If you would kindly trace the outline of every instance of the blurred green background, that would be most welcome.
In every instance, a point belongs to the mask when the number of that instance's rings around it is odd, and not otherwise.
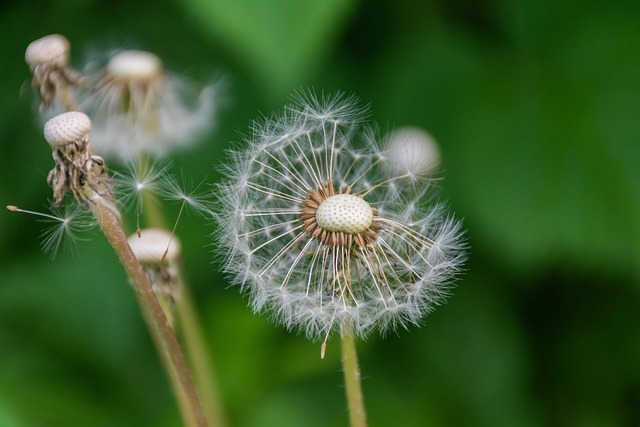
[[[64,0],[44,2],[9,0],[0,7],[0,100],[0,201],[42,211],[51,193],[44,180],[53,162],[34,113],[23,49],[33,40],[51,32],[65,34],[72,43],[72,62],[79,69],[92,52],[122,47],[152,50],[162,57],[168,69],[201,80],[224,75],[224,104],[216,131],[193,150],[176,155],[172,165],[194,181],[218,179],[213,166],[224,160],[224,149],[241,140],[252,119],[282,107],[294,90],[313,86],[317,91],[357,93],[384,129],[413,124],[429,129],[442,146],[444,170],[443,194],[467,228],[472,253],[467,270],[450,301],[427,318],[423,327],[358,343],[370,426],[640,426],[640,5],[639,1],[463,0],[446,1],[236,0],[132,1]],[[124,274],[109,246],[96,230],[83,236],[77,257],[61,253],[53,260],[38,249],[43,225],[30,216],[0,211],[0,426],[179,426],[179,414]],[[337,339],[330,341],[326,360],[319,359],[319,346],[271,324],[266,316],[253,316],[235,289],[229,289],[212,260],[208,223],[193,217],[179,225],[187,271],[210,343],[230,426],[347,426]]]

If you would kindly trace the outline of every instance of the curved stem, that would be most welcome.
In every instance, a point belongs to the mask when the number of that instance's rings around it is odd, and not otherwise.
[[[341,346],[341,350],[343,370],[345,383],[346,394],[351,427],[366,427],[367,423],[361,384],[361,378],[354,338],[350,335],[346,334],[342,337]]]
[[[143,269],[127,243],[127,238],[123,230],[119,217],[114,210],[101,200],[88,203],[90,208],[103,232],[122,263],[135,289],[139,304],[170,378],[180,406],[185,425],[191,427],[204,427],[208,425],[194,384],[187,364],[181,349]]]

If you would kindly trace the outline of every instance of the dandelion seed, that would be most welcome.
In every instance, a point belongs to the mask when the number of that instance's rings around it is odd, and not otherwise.
[[[116,192],[119,196],[119,201],[127,210],[136,212],[136,224],[138,231],[140,228],[140,217],[148,203],[154,204],[158,202],[155,197],[159,195],[161,184],[168,174],[168,163],[158,163],[146,158],[140,158],[126,165],[124,172],[115,172]],[[159,218],[156,222],[161,222]]]
[[[255,312],[269,312],[276,321],[313,339],[328,338],[333,332],[363,337],[374,330],[384,333],[397,328],[420,323],[425,316],[444,300],[466,256],[460,222],[447,215],[443,204],[433,202],[432,185],[408,186],[395,185],[407,175],[395,175],[386,151],[373,130],[363,122],[364,113],[349,99],[339,96],[317,99],[312,95],[297,96],[280,117],[273,117],[254,124],[253,135],[244,149],[231,152],[232,162],[224,168],[225,181],[215,187],[218,203],[214,216],[217,225],[216,242],[231,280],[249,295],[250,304]]]
[[[205,217],[209,215],[212,209],[211,197],[209,192],[202,190],[202,184],[204,180],[200,183],[196,185],[190,184],[183,176],[181,180],[184,183],[182,184],[172,175],[164,175],[161,180],[161,184],[158,190],[158,194],[162,197],[167,200],[180,202],[182,207],[187,209],[192,213],[198,216]]]
[[[213,127],[217,104],[217,88],[213,85],[201,87],[181,76],[166,72],[160,59],[153,53],[135,50],[125,50],[117,53],[111,57],[106,66],[91,79],[96,90],[84,99],[81,105],[82,109],[89,112],[94,122],[92,138],[97,152],[127,161],[137,158],[144,154],[160,157],[175,149],[189,145]]]
[[[49,253],[53,259],[60,249],[73,253],[77,252],[76,242],[83,239],[80,235],[93,227],[95,223],[88,214],[75,204],[68,204],[59,212],[55,211],[50,214],[34,211],[21,209],[15,206],[7,206],[7,209],[14,212],[19,212],[37,216],[44,222],[50,224],[41,234],[42,241],[41,245],[43,252]]]
[[[162,185],[160,189],[160,195],[166,199],[180,202],[180,208],[171,232],[172,237],[174,235],[179,222],[185,209],[196,215],[204,217],[211,213],[211,203],[209,194],[199,190],[200,185],[195,186],[189,185],[184,189],[172,175],[166,175],[162,181]]]

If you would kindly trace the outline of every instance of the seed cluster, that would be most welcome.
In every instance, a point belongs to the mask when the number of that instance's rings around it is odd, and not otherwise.
[[[303,202],[304,207],[301,211],[300,219],[304,225],[304,231],[327,246],[339,246],[351,249],[354,242],[360,247],[365,247],[377,239],[378,235],[373,229],[382,229],[375,214],[377,210],[368,204],[363,197],[351,194],[351,186],[347,187],[343,194],[341,186],[336,194],[332,183],[330,180],[325,186],[321,186],[314,190],[310,190],[307,197]]]

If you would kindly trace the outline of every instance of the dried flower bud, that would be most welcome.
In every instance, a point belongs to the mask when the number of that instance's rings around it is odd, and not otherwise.
[[[133,252],[140,262],[152,286],[154,292],[170,324],[173,325],[176,302],[180,299],[182,285],[179,275],[180,244],[171,233],[164,229],[144,229],[128,238],[128,242]]]
[[[70,47],[70,43],[64,36],[57,34],[51,34],[34,41],[26,48],[25,57],[26,62],[32,69],[40,65],[47,64],[53,64],[66,65],[68,62]]]
[[[81,112],[74,111],[61,114],[54,117],[45,123],[44,130],[44,136],[48,143],[53,147],[63,147],[71,143],[87,138],[91,130],[91,121],[87,115]]]
[[[52,108],[56,111],[71,111],[77,109],[75,95],[71,89],[79,87],[84,79],[79,73],[68,66],[70,47],[69,41],[63,36],[57,34],[53,34],[41,38],[31,43],[27,48],[25,54],[25,59],[33,75],[32,84],[37,90],[40,96],[40,111]]]
[[[91,152],[89,134],[91,130],[91,121],[87,115],[81,112],[73,111],[57,115],[44,124],[44,134],[45,138],[52,148],[55,165],[47,177],[47,181],[54,191],[54,206],[59,206],[66,193],[70,191],[78,202],[90,201],[94,203],[101,203],[117,213],[117,209],[105,197],[110,196],[112,183],[106,172],[106,165],[102,157],[95,155]]]
[[[128,242],[132,250],[141,263],[161,263],[165,260],[170,261],[178,259],[181,251],[180,242],[166,230],[150,228],[141,230],[139,234],[135,234],[129,237]]]

